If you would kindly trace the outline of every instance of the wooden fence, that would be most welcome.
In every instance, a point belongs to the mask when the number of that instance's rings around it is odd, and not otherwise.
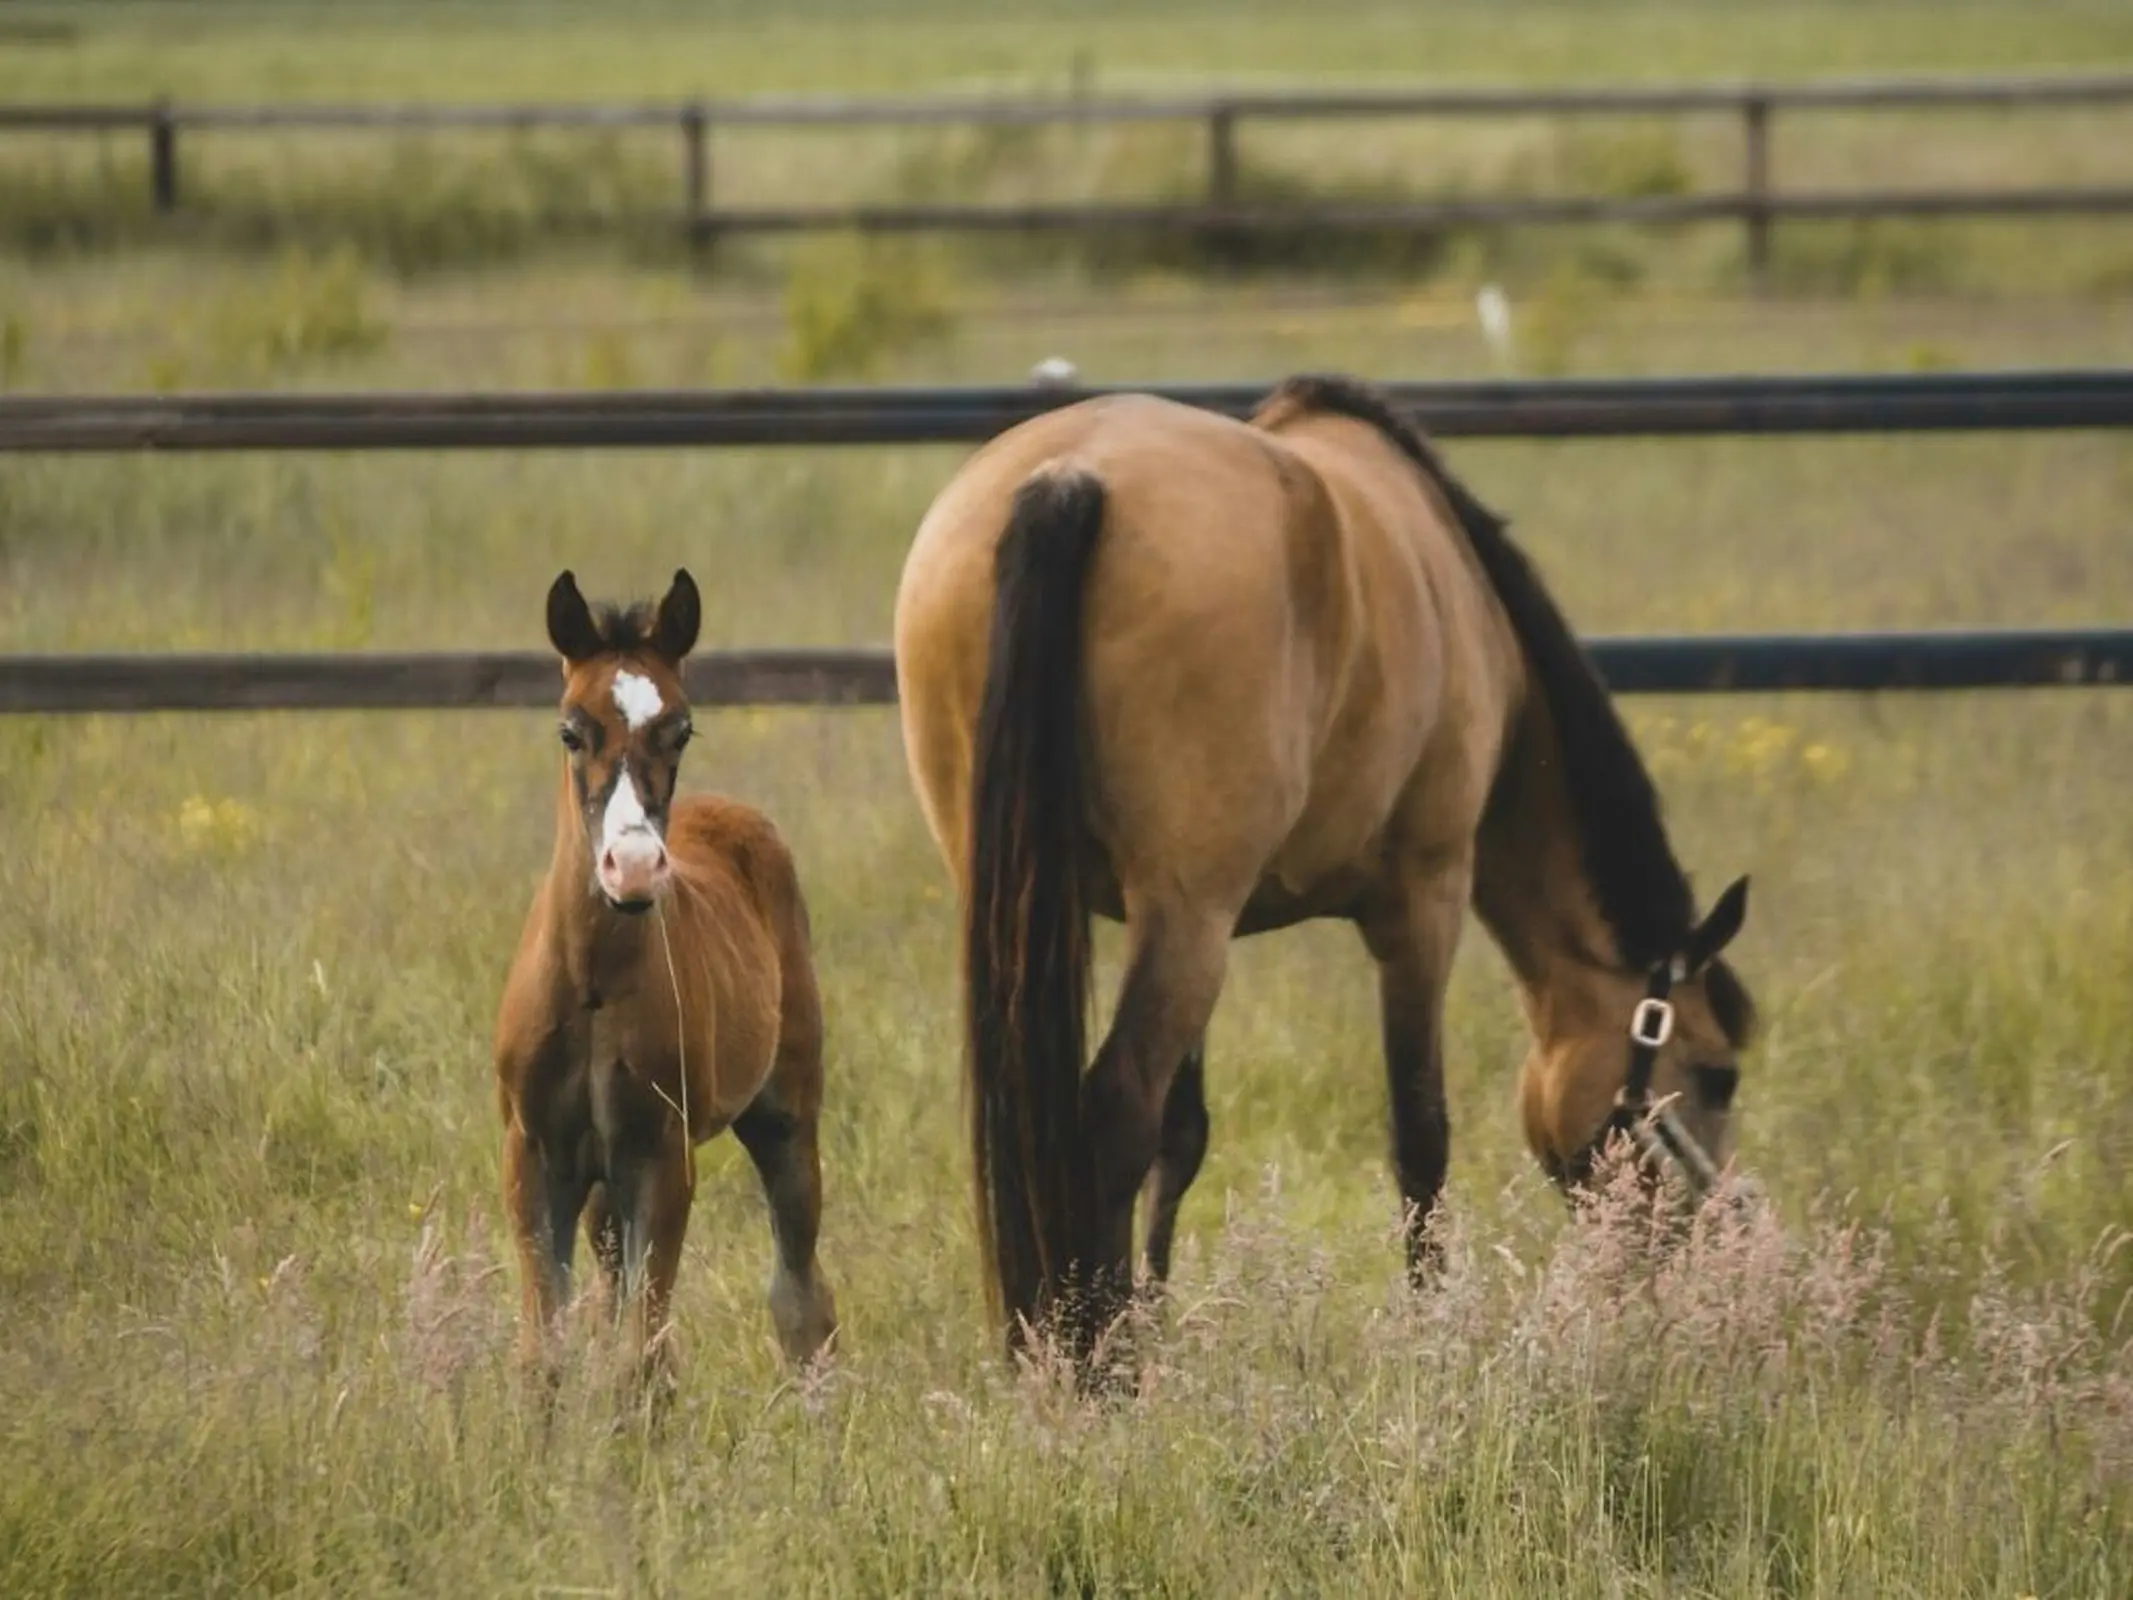
[[[307,654],[123,655],[64,654],[0,656],[0,715],[89,712],[553,708],[559,695],[555,659],[544,651]],[[2133,628],[1597,638],[1587,648],[1616,694],[2031,689],[2133,685]],[[880,706],[897,697],[893,661],[886,649],[707,651],[689,661],[685,686],[698,706]]]
[[[1771,155],[1774,119],[1817,112],[1962,109],[2030,110],[2133,105],[2133,73],[2032,76],[1887,78],[1543,89],[1438,87],[1336,92],[1220,93],[1154,98],[708,99],[635,104],[377,105],[0,104],[0,131],[95,134],[136,133],[148,140],[150,189],[158,211],[174,212],[181,200],[180,134],[670,128],[680,147],[679,220],[699,240],[737,233],[842,230],[1178,231],[1231,234],[1300,228],[1425,230],[1464,225],[1735,220],[1745,226],[1751,270],[1767,268],[1773,223],[1784,218],[2133,214],[2133,185],[1790,191],[1777,187]],[[1243,124],[1376,118],[1593,117],[1719,113],[1740,119],[1740,187],[1717,193],[1484,198],[1367,204],[1327,201],[1269,202],[1249,197],[1239,175],[1238,133]],[[715,203],[712,138],[718,129],[1196,123],[1206,129],[1206,180],[1200,199],[1158,204],[1110,202],[1020,204],[898,203],[732,207]]]
[[[208,393],[116,396],[0,395],[0,452],[446,449],[975,443],[1042,412],[1112,388],[1034,383],[1020,386],[800,388],[540,392]],[[1443,437],[1574,438],[2058,429],[2133,427],[2133,368],[1920,373],[1388,383],[1384,391],[1419,427]],[[1134,385],[1134,389],[1237,416],[1249,414],[1271,387],[1259,384]]]
[[[934,389],[824,389],[536,394],[231,394],[163,396],[0,396],[0,451],[246,450],[824,444],[972,441],[1091,391],[1054,387]],[[2088,371],[1608,380],[1387,385],[1394,400],[1433,432],[1473,436],[1568,437],[2133,426],[2133,369]],[[553,702],[554,662],[542,652],[371,653],[316,655],[0,655],[0,714],[532,707]],[[2073,629],[1596,639],[1589,648],[1616,693],[2022,689],[2133,684],[2133,627]],[[691,696],[707,705],[880,705],[895,698],[893,662],[877,650],[707,652],[689,665]],[[1248,412],[1267,385],[1170,385],[1155,392],[1231,414]]]

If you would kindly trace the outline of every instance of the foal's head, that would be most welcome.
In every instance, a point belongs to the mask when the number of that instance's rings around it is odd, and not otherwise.
[[[571,783],[593,862],[590,889],[616,910],[637,914],[651,908],[671,876],[665,833],[682,753],[693,732],[680,666],[696,642],[700,620],[700,595],[687,570],[679,570],[658,605],[589,607],[568,569],[557,577],[547,599],[547,632],[564,665],[560,736],[567,753]]]

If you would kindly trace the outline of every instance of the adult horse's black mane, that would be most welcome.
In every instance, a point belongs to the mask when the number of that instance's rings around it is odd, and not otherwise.
[[[1697,919],[1693,890],[1666,837],[1658,794],[1601,677],[1526,556],[1509,537],[1505,524],[1450,472],[1432,445],[1373,386],[1342,376],[1306,375],[1285,380],[1267,399],[1302,411],[1342,415],[1372,426],[1411,460],[1445,496],[1507,613],[1551,714],[1566,771],[1565,789],[1578,826],[1582,862],[1601,915],[1612,930],[1625,963],[1645,969],[1678,953]],[[1737,975],[1719,958],[1705,970],[1705,991],[1716,1020],[1736,1046],[1744,1045],[1754,1023],[1753,1002]]]

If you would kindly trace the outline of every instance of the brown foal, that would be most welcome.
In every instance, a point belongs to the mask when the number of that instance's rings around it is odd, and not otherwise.
[[[776,1257],[768,1300],[781,1350],[796,1363],[816,1356],[837,1329],[833,1295],[815,1260],[821,1198],[818,1152],[824,1032],[806,908],[791,855],[766,817],[730,799],[675,793],[679,763],[693,730],[680,670],[699,632],[699,591],[683,570],[659,604],[591,609],[566,570],[548,594],[546,626],[563,668],[556,837],[549,872],[534,897],[504,991],[494,1044],[504,1134],[504,1190],[521,1257],[524,1353],[537,1360],[570,1289],[574,1237],[581,1217],[614,1310],[633,1309],[643,1374],[665,1369],[665,1325],[695,1188],[694,1147],[731,1127],[753,1161],[768,1201]]]

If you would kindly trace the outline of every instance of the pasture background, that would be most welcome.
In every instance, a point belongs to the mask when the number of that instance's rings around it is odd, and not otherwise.
[[[845,1314],[844,1354],[828,1376],[785,1387],[768,1347],[763,1210],[737,1151],[711,1146],[676,1307],[687,1377],[667,1436],[617,1429],[594,1361],[544,1444],[515,1400],[486,1039],[505,962],[551,836],[556,755],[542,714],[82,718],[0,722],[0,1586],[11,1592],[1284,1592],[2121,1594],[2133,1587],[2133,1365],[2124,1324],[2133,1155],[2133,709],[2116,693],[1633,701],[1634,720],[1698,883],[1756,875],[1740,960],[1768,1016],[1743,1089],[1743,1150],[1788,1230],[1727,1239],[1653,1302],[1567,1224],[1521,1147],[1510,1095],[1524,1034],[1500,960],[1471,930],[1451,1003],[1454,1279],[1427,1304],[1400,1296],[1369,967],[1352,935],[1321,928],[1239,946],[1210,1049],[1214,1148],[1186,1208],[1178,1306],[1142,1400],[1089,1413],[999,1371],[981,1314],[960,1132],[951,914],[885,713],[704,712],[684,777],[763,804],[794,844],[811,899],[833,1033],[824,1258]],[[372,145],[246,143],[252,156],[198,168],[204,218],[151,245],[128,161],[0,148],[0,380],[24,388],[697,383],[819,376],[1011,379],[1058,352],[1096,379],[1266,377],[1309,366],[1399,377],[1489,371],[1468,307],[1483,274],[1512,287],[1522,370],[1600,372],[2122,362],[2133,357],[2133,230],[2095,223],[1781,229],[1777,296],[1736,295],[1733,231],[1450,238],[1426,259],[1344,259],[1341,272],[1199,273],[1188,260],[829,242],[681,258],[516,221],[462,229],[447,186],[403,193]],[[881,642],[909,531],[961,451],[918,449],[10,460],[0,472],[0,648],[531,646],[558,566],[604,595],[651,591],[681,562],[705,583],[707,645]],[[1427,75],[1527,81],[2128,62],[2133,20],[2122,6],[1705,5],[1157,8],[788,5],[768,24],[734,8],[514,9],[471,1],[439,7],[14,7],[0,49],[8,92],[52,97],[577,96],[1060,82],[1087,50],[1103,84]],[[1454,446],[1588,632],[2123,621],[2133,597],[2133,441],[2070,436]],[[1923,150],[1890,121],[1779,146],[1781,164],[1885,159],[2107,176],[2110,129],[2080,116],[1972,120]],[[1463,170],[1578,144],[1515,128],[1503,146],[1460,132]],[[1732,130],[1716,156],[1687,134],[1618,147],[1729,170]],[[1157,181],[1188,156],[1129,146],[1118,169]],[[756,181],[805,182],[814,156],[776,147]],[[558,156],[559,171],[631,174],[626,158]]]

